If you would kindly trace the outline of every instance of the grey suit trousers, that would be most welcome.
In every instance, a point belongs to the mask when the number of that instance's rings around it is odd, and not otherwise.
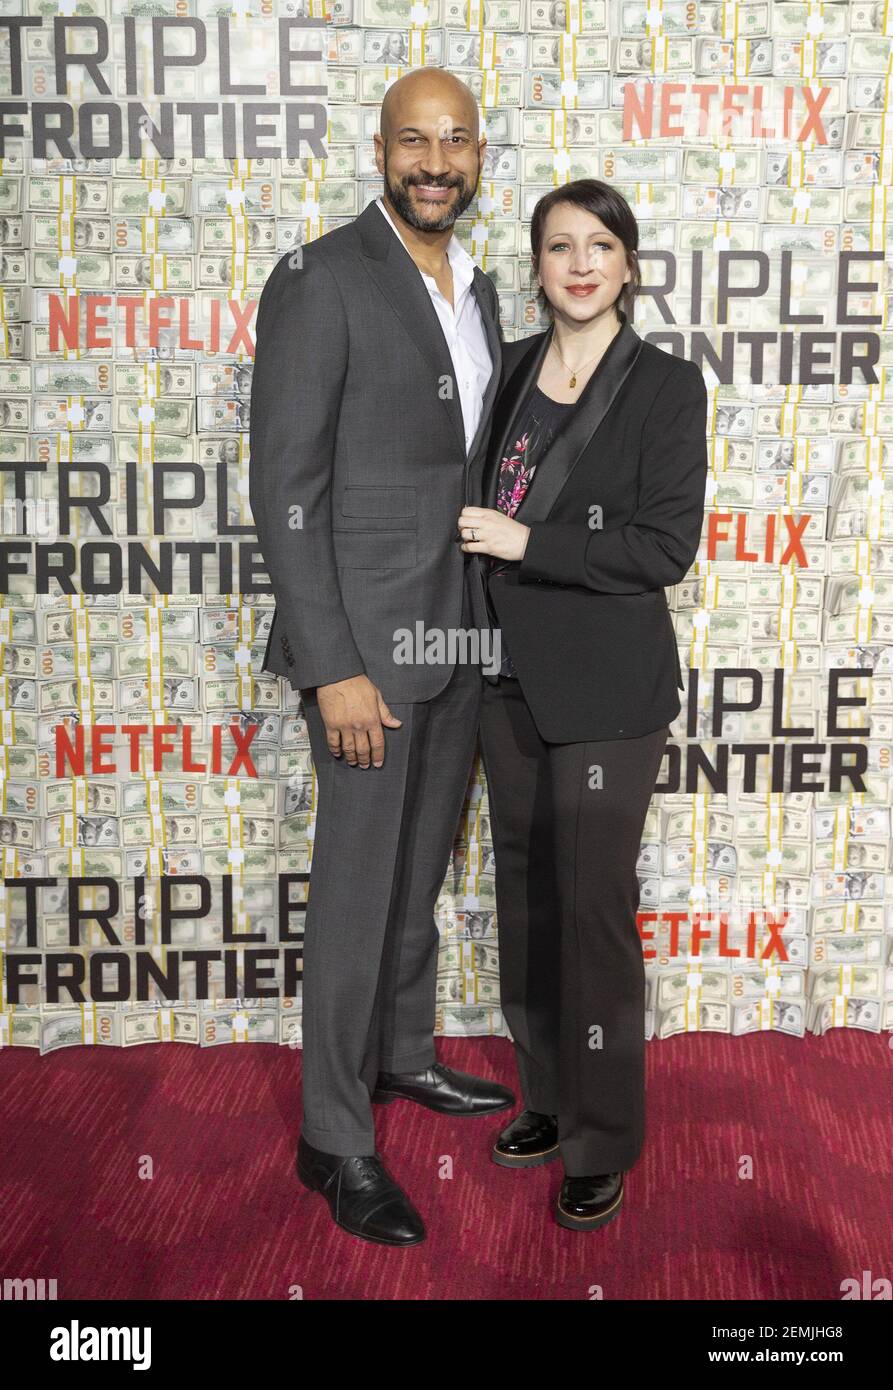
[[[433,910],[443,885],[474,760],[482,684],[480,666],[458,664],[442,691],[425,703],[388,703],[392,713],[404,722],[398,730],[385,729],[385,758],[381,769],[354,767],[329,752],[314,689],[301,695],[318,782],[318,802],[304,934],[303,977],[303,1137],[316,1148],[345,1157],[376,1152],[371,1097],[378,1071],[421,1070],[437,1060],[433,1040],[439,936]],[[473,627],[466,564],[461,627]]]

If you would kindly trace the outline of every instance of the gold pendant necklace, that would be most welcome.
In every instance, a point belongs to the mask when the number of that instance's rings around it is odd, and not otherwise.
[[[571,372],[571,376],[568,385],[570,389],[576,388],[577,372],[583,370],[590,362],[594,361],[596,357],[602,354],[597,354],[592,358],[582,364],[580,368],[576,369],[571,369],[561,356],[553,341],[552,345],[555,350],[558,357],[565,369]]]
[[[566,370],[571,372],[571,376],[567,386],[571,389],[575,389],[577,380],[577,372],[581,371],[598,357],[602,356],[606,349],[603,349],[592,358],[585,362],[577,369],[571,369],[561,356],[553,339],[551,345],[554,349],[559,359]]]

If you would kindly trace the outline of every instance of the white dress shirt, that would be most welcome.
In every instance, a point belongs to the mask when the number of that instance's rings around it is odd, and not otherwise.
[[[447,244],[446,252],[453,274],[453,307],[440,291],[433,276],[419,271],[428,291],[442,328],[448,346],[459,391],[464,426],[466,454],[475,436],[482,412],[483,396],[494,368],[479,305],[471,288],[475,263],[453,235]],[[406,246],[396,225],[379,197],[376,203],[394,232]]]

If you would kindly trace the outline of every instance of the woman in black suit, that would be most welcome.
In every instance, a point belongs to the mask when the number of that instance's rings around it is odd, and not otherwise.
[[[640,339],[626,316],[640,285],[637,224],[626,199],[602,181],[584,179],[559,187],[539,200],[530,223],[533,267],[551,323],[546,332],[505,344],[501,386],[492,426],[483,507],[466,507],[458,518],[463,550],[480,556],[502,658],[502,671],[485,682],[480,731],[495,853],[502,1007],[514,1041],[525,1108],[498,1137],[492,1158],[504,1166],[525,1167],[562,1157],[565,1172],[556,1213],[559,1224],[577,1230],[596,1229],[618,1213],[623,1199],[623,1174],[637,1161],[644,1139],[644,960],[636,917],[640,898],[636,867],[643,829],[671,724],[680,711],[681,670],[664,588],[681,580],[694,562],[702,526],[707,468],[705,383],[697,366]]]

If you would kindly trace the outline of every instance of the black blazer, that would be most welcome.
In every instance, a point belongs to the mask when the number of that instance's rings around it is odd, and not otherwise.
[[[479,557],[501,632],[540,735],[550,743],[638,737],[674,721],[680,710],[681,669],[664,587],[679,583],[695,560],[702,526],[708,465],[706,435],[707,391],[699,367],[642,340],[622,313],[622,325],[581,393],[576,408],[538,460],[534,477],[514,518],[532,528],[523,560],[491,578],[488,557]],[[484,483],[484,507],[496,507],[499,460],[512,448],[514,417],[536,379],[553,334],[552,326],[545,333],[503,345],[502,379],[494,413]]]

